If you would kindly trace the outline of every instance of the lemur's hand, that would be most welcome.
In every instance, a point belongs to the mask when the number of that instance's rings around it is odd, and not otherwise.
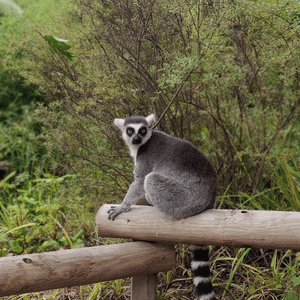
[[[111,219],[113,221],[116,217],[117,216],[122,213],[127,211],[130,209],[127,209],[122,206],[117,207],[115,206],[111,206],[111,208],[107,211],[108,215],[108,219]]]

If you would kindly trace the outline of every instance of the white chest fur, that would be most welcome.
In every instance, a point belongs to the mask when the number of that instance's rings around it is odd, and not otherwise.
[[[141,144],[137,144],[137,145],[131,143],[131,141],[126,134],[126,132],[124,132],[123,135],[123,137],[129,149],[130,153],[134,160],[134,164],[136,164],[136,159],[138,150],[140,146],[144,143],[145,143],[145,139]],[[130,127],[134,129],[135,133],[137,133],[139,129],[143,126],[146,126],[142,123],[139,123],[135,124],[130,124]]]
[[[136,164],[136,159],[138,150],[141,145],[134,145],[130,143],[127,143],[128,147],[129,147],[130,155],[132,156],[134,160],[134,164]]]

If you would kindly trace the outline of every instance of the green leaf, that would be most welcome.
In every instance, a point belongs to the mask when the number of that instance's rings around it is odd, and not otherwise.
[[[73,245],[73,248],[84,248],[85,247],[84,243],[78,243],[77,245],[77,243]]]
[[[8,249],[6,248],[1,248],[0,251],[0,257],[3,257],[7,255],[8,253]]]
[[[58,249],[60,246],[58,242],[54,240],[49,240],[51,241],[46,241],[39,247],[39,251],[44,251],[49,250]]]
[[[84,230],[82,228],[72,239],[73,242],[76,242],[78,239],[82,240],[81,239],[84,234]]]
[[[36,223],[29,223],[22,225],[7,231],[1,232],[0,234],[0,238],[8,234],[18,230],[22,228],[28,227],[31,226],[35,226],[39,224]]]
[[[291,280],[293,283],[293,285],[294,287],[300,285],[300,276],[296,277],[292,277]]]
[[[67,41],[56,38],[50,35],[47,35],[43,37],[49,44],[53,51],[54,51],[60,54],[65,58],[71,60],[73,59],[74,55],[74,54],[69,51],[68,51],[71,47],[71,46],[66,44]]]
[[[21,253],[22,251],[22,247],[20,246],[18,241],[14,240],[10,240],[9,242],[8,240],[8,244],[11,249],[11,251],[17,253]]]
[[[284,293],[284,299],[287,300],[299,300],[298,295],[297,297],[296,291],[292,290],[290,290]]]

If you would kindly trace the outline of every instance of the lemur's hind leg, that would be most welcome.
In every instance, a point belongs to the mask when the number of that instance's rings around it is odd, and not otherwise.
[[[165,212],[179,218],[197,214],[207,208],[201,201],[199,193],[199,186],[194,187],[190,185],[188,186],[181,184],[174,180],[156,172],[152,172],[145,177],[144,188],[146,193],[145,195],[148,202],[152,205],[156,206]]]

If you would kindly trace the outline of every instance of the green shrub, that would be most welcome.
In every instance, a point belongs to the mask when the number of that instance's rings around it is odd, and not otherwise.
[[[32,84],[27,84],[24,77],[20,75],[17,70],[8,70],[0,66],[0,122],[2,123],[8,120],[18,120],[24,112],[24,107],[37,102],[41,101],[43,98],[37,86]]]
[[[291,150],[286,159],[289,165],[299,149],[289,144],[299,140],[297,117],[300,105],[299,90],[299,64],[298,7],[296,2],[275,3],[266,1],[186,1],[175,4],[169,1],[97,1],[74,1],[68,17],[64,16],[68,26],[68,50],[72,55],[72,60],[53,48],[45,39],[40,38],[39,48],[35,50],[35,83],[42,85],[48,98],[58,100],[46,107],[38,107],[38,119],[51,129],[47,132],[49,149],[57,145],[64,154],[65,165],[79,174],[99,182],[99,188],[92,187],[95,191],[112,199],[121,197],[131,180],[131,163],[117,130],[111,126],[114,116],[145,115],[151,112],[162,118],[158,128],[191,141],[205,152],[213,162],[219,177],[220,195],[226,190],[232,197],[232,206],[240,204],[239,194],[256,195],[268,188],[276,188],[276,181],[269,167],[277,164],[278,158],[271,149],[282,151]],[[295,157],[293,165],[299,164],[299,158]]]
[[[64,246],[72,248],[84,247],[84,240],[87,240],[94,235],[94,218],[90,216],[94,213],[94,208],[91,209],[91,203],[88,195],[82,195],[79,198],[79,193],[76,193],[77,187],[77,182],[74,175],[67,175],[59,177],[48,174],[43,174],[43,178],[29,179],[24,173],[17,176],[11,184],[8,177],[0,182],[0,192],[4,197],[0,199],[0,250],[0,257],[5,256],[7,252],[22,253],[42,252],[45,251],[56,250]],[[19,181],[25,180],[21,186]],[[11,174],[11,178],[16,174]]]

